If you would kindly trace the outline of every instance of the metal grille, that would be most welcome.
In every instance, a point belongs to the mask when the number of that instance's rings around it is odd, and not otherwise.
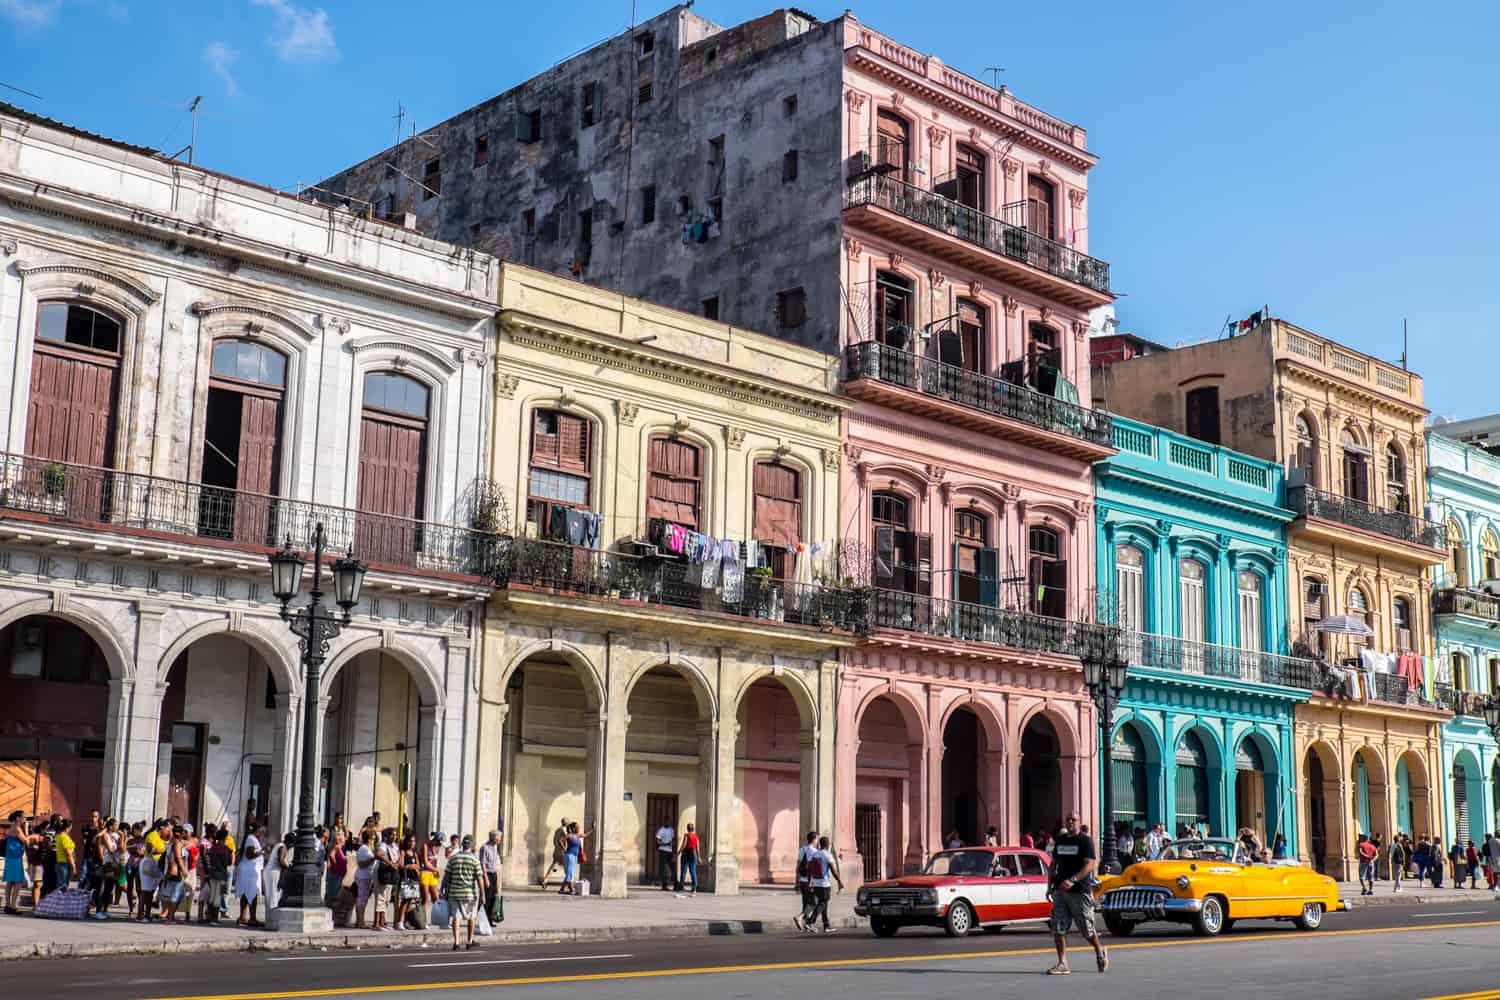
[[[1107,911],[1140,910],[1149,911],[1160,911],[1164,903],[1171,896],[1169,891],[1158,888],[1128,888],[1115,890],[1105,893],[1100,902],[1100,909]]]
[[[873,906],[886,905],[901,905],[916,904],[920,902],[922,890],[910,888],[890,888],[873,891],[868,895],[868,904]]]

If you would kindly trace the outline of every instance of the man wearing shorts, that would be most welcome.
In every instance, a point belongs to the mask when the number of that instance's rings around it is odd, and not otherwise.
[[[452,950],[459,951],[459,930],[461,921],[467,922],[467,949],[473,949],[479,905],[483,892],[480,865],[474,853],[474,838],[470,835],[464,835],[460,852],[449,858],[443,875],[442,894],[448,901],[453,940]]]
[[[569,821],[563,817],[558,828],[553,831],[551,863],[539,881],[539,886],[545,888],[547,882],[554,870],[561,868],[566,872],[566,857],[568,841],[568,829]]]
[[[1079,830],[1079,817],[1072,813],[1065,819],[1065,830],[1054,839],[1053,864],[1049,882],[1048,896],[1053,905],[1051,923],[1058,959],[1058,964],[1047,970],[1049,975],[1065,975],[1071,972],[1066,959],[1066,935],[1074,926],[1090,942],[1096,954],[1098,969],[1102,973],[1108,969],[1108,955],[1094,927],[1093,874],[1097,866],[1097,857],[1091,837]]]

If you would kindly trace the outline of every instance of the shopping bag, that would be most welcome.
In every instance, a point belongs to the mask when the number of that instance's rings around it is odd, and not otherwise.
[[[447,899],[440,899],[431,905],[429,926],[436,928],[447,928],[450,917],[450,907]]]
[[[493,929],[488,918],[483,909],[477,911],[476,934],[484,936],[491,936],[493,933]]]
[[[492,923],[497,925],[504,922],[504,907],[503,896],[497,893],[494,900],[492,910],[488,916]]]

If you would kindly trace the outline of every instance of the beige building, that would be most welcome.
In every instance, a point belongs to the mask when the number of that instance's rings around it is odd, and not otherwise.
[[[1441,830],[1439,797],[1428,793],[1440,784],[1440,723],[1451,716],[1396,673],[1355,671],[1363,653],[1431,655],[1429,568],[1445,559],[1444,527],[1425,519],[1424,393],[1420,376],[1272,318],[1245,335],[1132,359],[1103,368],[1104,389],[1114,411],[1282,463],[1288,468],[1286,505],[1299,514],[1288,530],[1290,642],[1325,658],[1334,669],[1329,688],[1297,708],[1296,749],[1303,768],[1297,804],[1304,856],[1324,871],[1352,878],[1357,834],[1432,833]],[[1354,616],[1374,632],[1368,639],[1319,634],[1313,626],[1330,616]]]
[[[807,349],[507,263],[501,277],[492,473],[513,522],[498,558],[501,579],[485,621],[476,827],[504,818],[506,881],[536,880],[550,867],[553,832],[564,817],[593,832],[583,873],[604,896],[623,896],[628,883],[657,881],[656,830],[668,825],[679,839],[690,822],[702,840],[700,869],[705,887],[733,893],[741,883],[790,879],[803,829],[832,827],[836,651],[854,642],[852,596],[822,584],[837,533],[841,400],[831,392],[834,359]],[[741,544],[754,539],[764,570],[742,567],[743,583],[732,585],[730,563],[693,559],[694,538],[713,539],[721,556],[727,539],[737,561],[754,556]]]

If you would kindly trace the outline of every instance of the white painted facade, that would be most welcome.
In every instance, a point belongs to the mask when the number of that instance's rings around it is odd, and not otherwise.
[[[205,413],[212,343],[224,335],[269,345],[287,358],[277,496],[333,509],[357,507],[363,376],[387,370],[413,378],[430,392],[421,518],[439,525],[468,525],[473,485],[488,474],[490,378],[498,265],[492,258],[9,110],[0,111],[0,454],[24,455],[39,303],[68,300],[107,312],[123,324],[111,469],[160,479],[164,491],[196,489],[203,471]],[[156,527],[124,511],[129,528],[8,503],[0,488],[0,628],[40,614],[81,626],[103,650],[110,672],[101,811],[135,821],[164,811],[173,747],[163,741],[163,705],[204,729],[200,820],[242,826],[252,766],[271,766],[271,829],[286,830],[294,821],[302,701],[311,695],[333,710],[325,725],[324,766],[332,772],[333,803],[356,824],[407,771],[407,794],[394,800],[418,827],[454,829],[473,809],[480,621],[488,588],[480,578],[435,561],[374,566],[352,623],[331,647],[320,692],[305,692],[296,644],[270,592],[264,549],[218,543],[178,521]],[[168,692],[168,673],[184,652],[183,690]],[[441,532],[443,539],[468,538],[463,528]],[[321,510],[298,508],[308,524]]]

